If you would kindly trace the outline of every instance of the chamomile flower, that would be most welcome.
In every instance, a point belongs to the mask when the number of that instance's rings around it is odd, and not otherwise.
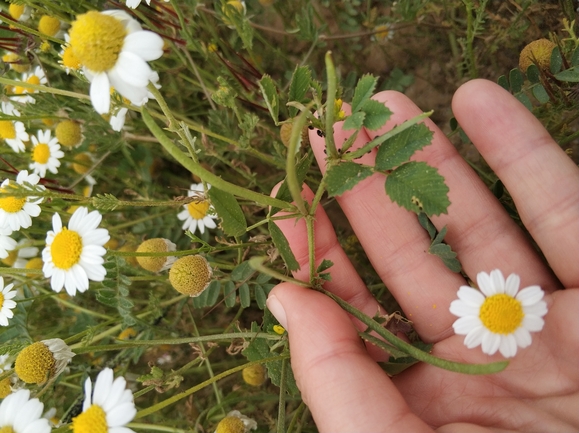
[[[47,419],[42,418],[42,414],[44,406],[37,398],[30,399],[30,390],[26,389],[21,389],[9,395],[0,403],[0,432],[28,433],[49,433],[52,429]]]
[[[107,230],[103,228],[97,228],[102,219],[102,215],[96,210],[89,213],[87,207],[79,207],[72,216],[69,222],[68,228],[62,226],[62,221],[59,214],[55,213],[52,220],[53,224],[53,230],[48,232],[46,240],[46,246],[42,253],[44,277],[51,278],[51,289],[58,293],[64,287],[69,295],[74,296],[77,290],[82,293],[89,289],[89,280],[96,281],[103,281],[106,275],[106,271],[103,265],[104,261],[103,257],[107,250],[103,246],[110,238]]]
[[[163,53],[163,39],[154,32],[143,30],[138,22],[125,12],[118,10],[109,10],[102,12],[92,11],[79,15],[73,23],[69,32],[72,52],[83,68],[85,75],[91,83],[90,90],[91,101],[96,111],[100,114],[108,113],[110,109],[110,91],[111,85],[120,94],[136,105],[143,105],[149,97],[147,86],[150,81],[155,82],[158,77],[146,62],[158,59]]]
[[[0,261],[6,265],[14,268],[21,269],[26,267],[30,259],[36,257],[39,251],[38,247],[33,247],[28,239],[21,239],[17,244],[14,250],[10,251],[8,256]]]
[[[537,285],[530,286],[519,290],[520,282],[520,277],[515,274],[509,275],[506,280],[500,270],[494,270],[489,274],[481,271],[477,276],[479,291],[469,286],[460,286],[458,293],[458,300],[453,301],[450,306],[450,312],[460,318],[454,322],[453,327],[456,334],[465,335],[464,343],[469,349],[481,345],[484,353],[492,355],[498,351],[505,357],[514,357],[518,347],[524,348],[530,345],[532,340],[530,332],[539,332],[544,326],[543,316],[547,313],[547,305],[542,299],[545,292]]]
[[[26,383],[30,383],[42,385],[48,380],[60,375],[75,354],[70,348],[62,339],[55,338],[39,341],[34,343],[21,350],[16,358],[14,367],[15,372],[19,379]]]
[[[9,251],[14,250],[17,244],[16,240],[10,237],[13,231],[9,228],[4,228],[0,227],[0,259],[4,259],[9,256]]]
[[[132,391],[126,388],[126,381],[122,376],[115,379],[111,368],[106,368],[97,375],[93,392],[91,381],[89,377],[85,383],[85,399],[83,403],[83,412],[72,420],[71,430],[75,433],[97,432],[120,433],[136,433],[131,429],[124,426],[134,418],[137,412],[134,404]]]
[[[44,71],[39,65],[31,72],[23,73],[21,81],[25,83],[37,85],[47,85],[47,80]],[[30,94],[37,93],[37,90],[36,90],[22,86],[14,86],[14,93],[16,95],[11,98],[17,102],[24,103],[30,103],[34,104],[36,99]]]
[[[21,22],[27,21],[30,18],[32,9],[24,4],[18,4],[10,3],[8,11],[11,17],[15,20]]]
[[[0,275],[0,326],[8,326],[9,324],[8,319],[12,318],[14,314],[13,315],[12,309],[16,308],[16,302],[12,299],[16,296],[16,292],[13,288],[13,284],[9,284],[4,287],[4,279]]]
[[[235,410],[229,412],[226,417],[222,419],[219,423],[216,428],[215,433],[246,433],[252,430],[257,429],[257,425],[256,421],[242,414],[239,411]]]
[[[23,122],[12,120],[0,120],[0,136],[16,153],[25,151],[25,144],[29,139],[29,135],[26,131]],[[20,114],[10,102],[3,101],[1,105],[2,113],[8,116],[20,116]]]
[[[34,172],[42,177],[45,177],[47,170],[56,175],[61,164],[59,160],[65,154],[61,151],[61,147],[56,138],[51,138],[51,134],[50,130],[41,131],[39,130],[36,136],[32,135],[31,138],[33,144],[32,155],[32,162],[29,166]]]
[[[23,197],[5,196],[0,198],[0,227],[9,228],[14,231],[30,227],[32,223],[32,217],[37,217],[41,211],[39,204],[44,199],[36,197]],[[16,180],[16,184],[21,185],[28,189],[28,184],[33,185],[37,185],[40,179],[38,175],[33,173],[29,174],[27,170],[23,170],[18,173]],[[7,178],[0,186],[0,192],[5,193],[10,193],[14,183]],[[42,186],[38,187],[42,189],[46,189]]]
[[[184,206],[184,210],[177,215],[178,219],[184,221],[183,230],[190,230],[193,234],[198,227],[200,233],[203,234],[206,227],[210,229],[216,228],[216,224],[214,220],[217,218],[211,205],[204,195],[203,184],[192,184],[188,193],[188,197],[197,197],[198,199]],[[208,190],[212,185],[207,184]]]

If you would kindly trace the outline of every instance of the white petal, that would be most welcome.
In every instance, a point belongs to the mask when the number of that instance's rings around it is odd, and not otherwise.
[[[487,329],[482,326],[481,327],[475,328],[465,336],[464,343],[466,347],[470,349],[481,345],[484,335],[489,332]]]
[[[505,280],[503,275],[501,271],[497,269],[496,269],[492,271],[491,270],[490,276],[493,288],[496,294],[497,293],[505,293]]]
[[[136,55],[146,61],[151,61],[160,58],[163,54],[163,47],[164,43],[162,38],[157,34],[150,31],[142,31],[133,33],[126,36],[123,47],[123,51],[127,51]]]
[[[469,286],[461,286],[457,293],[457,297],[465,303],[470,306],[480,307],[485,301],[485,297],[480,291],[473,288]]]
[[[51,286],[52,290],[58,293],[61,291],[64,286],[65,282],[65,272],[61,270],[55,268],[52,275],[51,280]],[[71,295],[74,296],[74,293]]]
[[[477,275],[477,284],[480,291],[486,296],[491,296],[495,294],[490,275],[484,272],[479,272]]]
[[[517,344],[514,335],[510,334],[501,336],[499,350],[502,355],[507,358],[515,356],[517,349]]]
[[[142,86],[135,86],[130,83],[123,80],[119,75],[117,68],[115,68],[109,72],[109,77],[112,84],[116,91],[124,97],[130,100],[134,105],[141,106],[147,100],[147,96],[148,92],[147,88]]]
[[[532,338],[529,331],[523,326],[521,326],[513,334],[518,346],[522,348],[528,347],[531,343],[532,342]]]
[[[505,293],[513,297],[516,295],[520,285],[520,277],[516,274],[510,274],[507,278],[505,284]]]
[[[86,379],[84,389],[85,387],[85,399],[83,403],[83,412],[89,409],[92,404],[92,382],[90,378],[90,377]]]
[[[491,332],[488,332],[483,335],[482,342],[482,351],[487,354],[492,355],[497,352],[499,348],[501,340],[500,336]]]
[[[517,294],[516,299],[520,301],[523,306],[528,306],[539,302],[543,298],[544,294],[543,290],[537,285],[533,285],[523,289]]]
[[[465,303],[461,300],[455,300],[451,302],[449,310],[454,315],[459,317],[472,316],[478,316],[480,307],[471,306]]]
[[[119,426],[126,424],[132,420],[136,414],[136,409],[133,403],[123,403],[113,408],[106,413],[107,424],[114,427]]]
[[[106,368],[101,371],[97,377],[95,384],[93,396],[93,404],[96,404],[102,407],[106,404],[106,400],[108,397],[113,381],[113,372],[111,368]]]
[[[540,301],[535,304],[527,306],[523,305],[523,311],[525,315],[532,315],[540,317],[542,317],[548,313],[546,302],[542,301]]]
[[[476,316],[465,316],[467,317],[462,317],[456,320],[453,324],[453,328],[456,334],[461,335],[466,335],[474,329],[482,326],[481,320]]]
[[[204,223],[206,228],[212,229],[216,228],[216,225],[215,220],[208,216],[202,219]]]
[[[105,72],[101,72],[95,74],[91,83],[90,90],[90,96],[92,104],[95,110],[99,114],[105,114],[109,112],[110,108],[110,85],[109,78]]]
[[[531,315],[527,314],[523,319],[522,326],[526,329],[531,332],[538,332],[542,330],[544,326],[544,320],[540,317],[535,315]]]
[[[126,380],[122,377],[117,377],[113,382],[109,394],[105,403],[101,406],[104,411],[108,413],[112,409],[120,403],[122,398],[123,392],[126,387]]]

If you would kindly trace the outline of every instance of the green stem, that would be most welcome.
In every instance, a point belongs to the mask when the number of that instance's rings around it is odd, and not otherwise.
[[[328,159],[337,159],[339,156],[335,145],[333,129],[334,121],[334,110],[337,82],[336,72],[331,55],[331,51],[328,51],[325,56],[325,62],[327,77],[327,91],[326,108],[324,113],[325,119],[325,140]]]
[[[257,256],[249,259],[249,264],[253,269],[277,279],[280,281],[289,282],[307,288],[311,288],[311,285],[307,282],[302,281],[282,274],[268,267],[264,266],[264,262],[268,258]]]
[[[201,383],[156,404],[140,411],[136,415],[134,419],[137,419],[145,417],[181,400],[215,382],[230,375],[242,370],[247,367],[254,365],[283,360],[289,358],[289,354],[284,354],[275,357],[267,358],[254,361],[235,367],[217,375]]]
[[[70,97],[78,99],[90,100],[90,96],[88,95],[68,91],[46,86],[33,84],[21,81],[8,79],[6,78],[0,77],[0,84],[3,84],[11,86],[17,86],[35,90],[48,93]]]
[[[306,112],[303,112],[294,119],[287,152],[286,167],[286,177],[287,185],[293,200],[300,213],[305,216],[308,212],[306,204],[302,196],[302,186],[297,177],[296,166],[296,151],[301,138],[302,132],[306,122]]]
[[[282,209],[291,211],[295,210],[295,206],[284,201],[249,190],[231,183],[212,173],[204,168],[199,164],[197,164],[191,159],[174,144],[172,140],[167,137],[161,128],[156,123],[146,108],[142,108],[142,117],[144,122],[154,136],[158,139],[161,144],[180,164],[191,172],[210,184],[214,187],[260,204],[266,206],[278,207]]]
[[[315,218],[312,214],[305,217],[307,233],[308,243],[309,269],[309,278],[310,284],[313,284],[316,276],[316,268],[315,263],[316,259],[315,254],[315,237],[314,226]]]
[[[282,360],[280,379],[279,392],[278,415],[277,428],[277,432],[286,432],[285,426],[286,410],[286,404],[285,400],[286,394],[286,382],[288,363],[288,358]]]
[[[436,357],[417,348],[397,337],[386,329],[380,324],[331,292],[327,291],[323,289],[314,287],[314,289],[327,295],[342,307],[341,308],[355,317],[367,326],[370,330],[375,332],[393,346],[416,359],[447,370],[467,374],[478,375],[496,373],[505,369],[509,363],[507,360],[485,364],[470,364],[455,362]]]

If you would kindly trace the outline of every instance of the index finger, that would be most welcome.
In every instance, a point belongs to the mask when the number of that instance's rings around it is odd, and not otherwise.
[[[554,141],[533,114],[500,86],[486,80],[474,80],[464,85],[456,92],[453,102],[453,109],[460,124],[487,162],[503,182],[511,194],[524,224],[543,252],[551,267],[565,287],[579,287],[579,269],[577,265],[579,256],[579,169]]]

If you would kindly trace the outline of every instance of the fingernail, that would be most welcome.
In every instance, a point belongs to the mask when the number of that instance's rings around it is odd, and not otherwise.
[[[275,295],[270,295],[266,302],[267,307],[269,310],[278,321],[282,327],[283,327],[289,332],[287,325],[287,320],[286,313],[282,305]]]

